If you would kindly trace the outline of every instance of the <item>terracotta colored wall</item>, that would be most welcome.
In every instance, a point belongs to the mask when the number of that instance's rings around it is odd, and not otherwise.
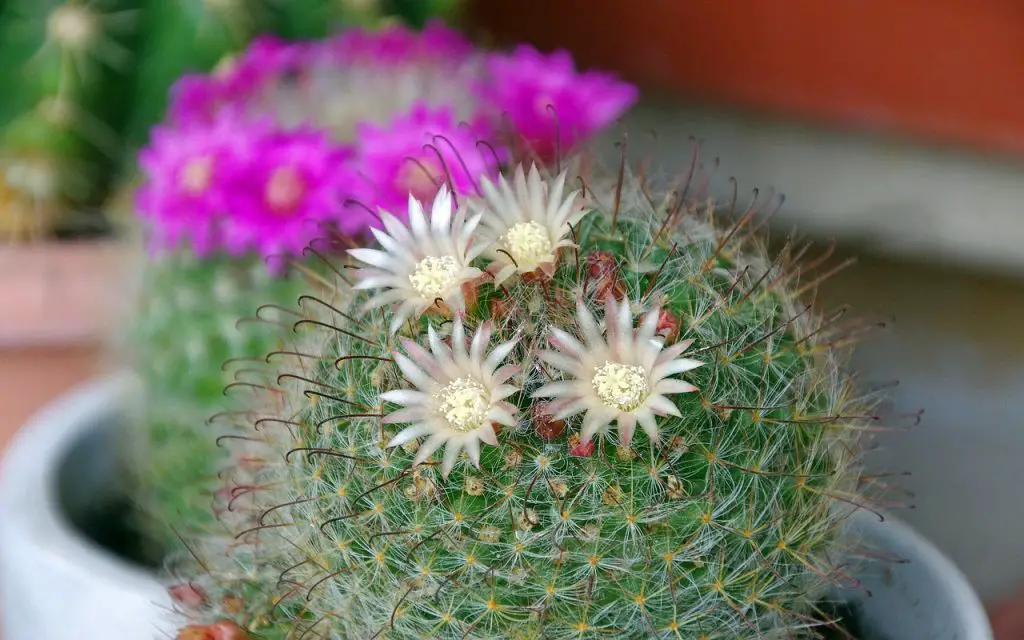
[[[544,48],[567,45],[583,64],[615,69],[646,86],[682,92],[707,101],[749,106],[850,126],[898,132],[1024,155],[1024,3],[1010,0],[476,0],[472,11],[473,21],[501,40],[524,39]]]

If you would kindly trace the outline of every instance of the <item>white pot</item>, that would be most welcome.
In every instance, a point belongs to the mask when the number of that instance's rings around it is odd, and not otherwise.
[[[113,426],[126,417],[134,383],[128,377],[114,377],[86,385],[47,407],[19,432],[0,463],[0,616],[3,640],[164,640],[174,637],[180,621],[173,613],[171,599],[152,573],[118,558],[87,540],[71,523],[91,508],[116,495],[121,469],[116,457]],[[880,549],[879,554],[906,560],[900,563],[874,563],[855,568],[860,588],[833,592],[834,598],[852,603],[859,611],[859,623],[866,634],[856,640],[993,640],[984,608],[962,573],[928,541],[889,515],[882,524],[870,513],[862,510],[850,518],[848,531],[861,548]]]
[[[994,640],[987,614],[975,591],[958,568],[932,544],[907,525],[886,513],[884,522],[871,512],[860,510],[847,521],[847,533],[857,546],[885,560],[877,562],[864,563],[855,567],[854,576],[860,583],[856,589],[834,590],[833,597],[846,602],[859,611],[858,617],[862,633],[856,640]]]
[[[0,636],[4,640],[164,640],[175,637],[176,623],[170,598],[153,573],[117,557],[88,540],[71,523],[77,516],[114,495],[120,480],[111,426],[125,415],[124,405],[133,382],[126,377],[114,377],[83,385],[45,408],[18,432],[0,462]]]

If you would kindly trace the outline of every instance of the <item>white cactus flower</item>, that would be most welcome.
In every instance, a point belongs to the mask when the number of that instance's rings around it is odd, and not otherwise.
[[[479,224],[481,216],[477,214],[467,220],[467,209],[462,205],[453,214],[453,199],[447,187],[441,187],[434,200],[428,222],[422,206],[411,194],[409,200],[409,226],[405,225],[389,212],[380,212],[385,231],[370,228],[382,248],[378,249],[361,248],[349,250],[349,254],[371,267],[357,270],[355,290],[382,289],[365,304],[367,310],[398,302],[389,329],[394,334],[407,319],[418,316],[440,300],[456,313],[465,309],[465,300],[462,286],[483,274],[470,264],[487,246],[473,242],[473,235]]]
[[[630,444],[637,422],[654,442],[660,438],[656,416],[681,415],[668,395],[697,391],[697,387],[687,382],[669,377],[700,367],[703,362],[681,357],[693,340],[682,341],[666,348],[655,338],[659,309],[648,311],[638,330],[633,329],[633,314],[628,300],[617,302],[609,296],[606,305],[607,339],[603,334],[599,324],[580,299],[577,304],[577,317],[584,340],[582,344],[563,330],[553,327],[550,341],[556,350],[539,351],[538,358],[560,371],[567,377],[542,386],[532,396],[554,398],[549,410],[556,420],[585,412],[580,437],[585,443],[613,422],[617,422],[621,444]]]
[[[388,447],[401,446],[417,438],[428,437],[417,450],[414,465],[421,464],[443,445],[445,450],[441,471],[444,477],[448,476],[463,449],[475,466],[479,467],[481,442],[497,446],[497,439],[493,424],[517,426],[517,408],[506,400],[520,389],[508,382],[521,368],[514,365],[500,366],[516,345],[517,340],[501,343],[488,352],[492,329],[489,323],[481,325],[468,343],[461,317],[454,319],[451,348],[444,343],[431,325],[428,331],[429,352],[412,340],[402,339],[402,346],[406,354],[394,353],[395,360],[406,379],[416,388],[389,391],[381,395],[382,400],[404,407],[385,416],[384,422],[388,424],[403,423],[409,424],[388,443]]]
[[[496,287],[516,273],[527,274],[539,269],[549,276],[554,272],[560,249],[573,246],[571,225],[575,225],[589,211],[578,203],[578,190],[563,196],[567,172],[563,172],[550,184],[542,178],[536,165],[532,166],[527,178],[521,165],[516,168],[513,187],[502,175],[498,177],[497,185],[491,183],[486,177],[481,180],[482,198],[474,203],[483,215],[481,225],[490,245],[487,252]]]

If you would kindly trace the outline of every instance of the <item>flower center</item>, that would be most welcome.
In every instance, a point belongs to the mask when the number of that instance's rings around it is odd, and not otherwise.
[[[610,362],[597,368],[592,380],[593,387],[598,397],[606,406],[625,412],[633,411],[641,406],[649,394],[649,384],[643,367]]]
[[[400,191],[410,193],[421,202],[431,200],[438,191],[439,178],[444,177],[444,172],[435,159],[422,158],[414,162],[410,160],[403,163],[395,180],[395,186]]]
[[[544,227],[536,221],[530,221],[515,224],[504,234],[503,241],[516,265],[522,270],[531,270],[539,264],[551,260],[552,244]]]
[[[306,188],[301,176],[295,168],[290,166],[276,168],[271,175],[266,185],[265,192],[266,203],[273,212],[280,215],[292,214],[302,200],[306,192]]]
[[[427,257],[419,261],[409,279],[415,290],[423,297],[431,300],[444,296],[457,281],[461,270],[458,261],[449,255],[439,257]]]
[[[182,171],[179,180],[181,188],[190,195],[199,195],[207,190],[212,182],[213,172],[213,162],[211,158],[207,157],[199,157],[188,162]]]
[[[65,5],[57,8],[49,15],[47,22],[47,30],[51,38],[62,46],[72,50],[84,51],[88,49],[97,36],[98,28],[96,17],[91,11],[84,7],[73,5]]]
[[[451,429],[459,433],[467,433],[483,426],[486,421],[490,404],[487,392],[481,384],[470,378],[459,378],[446,385],[438,394],[438,398],[441,402],[439,410]]]

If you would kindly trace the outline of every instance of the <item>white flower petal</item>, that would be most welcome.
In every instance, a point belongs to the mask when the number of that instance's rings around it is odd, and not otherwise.
[[[453,439],[448,441],[446,446],[441,469],[441,474],[443,478],[447,478],[456,463],[463,448],[461,441],[458,439]]]
[[[467,438],[464,444],[465,449],[473,465],[478,468],[480,467],[480,440],[477,438]]]
[[[353,257],[360,261],[382,269],[391,270],[388,268],[394,265],[394,258],[386,252],[373,249],[361,248],[349,249],[348,253]]]
[[[481,441],[487,444],[494,446],[498,445],[497,437],[493,429],[490,425],[486,425],[478,430],[478,436]]]
[[[698,387],[690,383],[676,379],[663,379],[654,386],[653,393],[662,394],[660,395],[687,393],[698,391]]]
[[[418,367],[408,358],[401,354],[395,354],[395,361],[405,378],[410,382],[420,389],[430,389],[436,385],[436,382]]]
[[[681,418],[681,414],[675,404],[662,395],[652,395],[647,399],[646,406],[659,415],[669,415]]]
[[[660,439],[656,418],[653,412],[648,407],[642,407],[635,412],[637,420],[652,442],[658,442]]]
[[[651,372],[652,378],[657,379],[664,378],[676,374],[692,370],[704,365],[705,363],[697,360],[681,358],[662,364],[656,365]]]
[[[617,418],[619,438],[622,446],[629,446],[632,440],[637,420],[633,413],[620,413]]]
[[[409,389],[400,389],[386,392],[380,395],[381,400],[404,406],[408,406],[414,404],[421,403],[427,399],[428,395],[422,392]]]
[[[386,447],[389,448],[403,445],[430,432],[430,425],[426,423],[419,423],[410,426],[400,432],[390,440]]]
[[[428,438],[419,448],[414,459],[413,464],[415,466],[423,463],[436,451],[449,440],[448,434],[442,433],[435,433]]]

